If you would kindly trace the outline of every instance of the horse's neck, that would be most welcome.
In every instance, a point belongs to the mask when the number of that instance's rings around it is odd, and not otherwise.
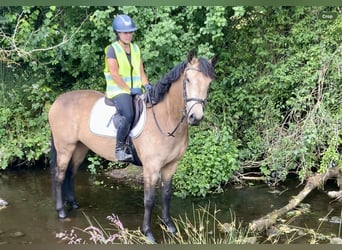
[[[182,80],[183,82],[183,77],[181,77],[178,81],[173,83],[170,88],[168,93],[166,96],[166,108],[171,118],[178,122],[181,118],[183,114],[183,109],[184,111],[185,107],[183,96],[183,87]]]
[[[180,137],[187,140],[188,127],[186,117],[184,117],[185,113],[185,107],[183,95],[183,76],[176,82],[172,83],[168,91],[161,102],[157,105],[155,109],[157,116],[159,120],[158,124],[162,127],[164,132],[175,134],[178,138]]]
[[[167,132],[171,133],[174,130],[176,130],[175,134],[180,136],[184,136],[187,132],[187,124],[186,117],[182,117],[185,115],[185,107],[183,95],[183,77],[180,77],[177,81],[172,83],[169,90],[165,96],[163,101],[160,106],[160,111],[162,112],[164,127],[168,127]]]

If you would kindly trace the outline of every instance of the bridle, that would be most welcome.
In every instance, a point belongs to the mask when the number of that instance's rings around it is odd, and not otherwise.
[[[186,76],[186,72],[190,70],[194,70],[203,73],[200,69],[190,67],[185,69],[185,73],[183,81],[183,98],[185,106],[185,113],[190,113],[191,109],[197,104],[201,104],[204,110],[206,99],[196,98],[189,98],[187,97],[186,84],[189,81],[187,77]],[[188,112],[186,112],[186,104],[191,101],[193,101],[195,102],[190,108]]]
[[[183,94],[184,108],[182,111],[181,109],[182,115],[180,120],[174,129],[170,132],[165,133],[161,128],[156,117],[155,112],[154,114],[153,103],[152,106],[152,113],[156,124],[159,130],[163,135],[168,136],[175,137],[175,133],[184,120],[196,104],[200,104],[203,108],[204,109],[206,101],[206,99],[196,98],[188,98],[187,93],[186,86],[189,81],[186,74],[188,70],[194,70],[203,73],[200,69],[195,68],[191,67],[187,67],[184,71],[185,72],[183,82]],[[191,102],[189,101],[194,101],[193,105],[190,108],[188,112],[186,107],[188,102]]]

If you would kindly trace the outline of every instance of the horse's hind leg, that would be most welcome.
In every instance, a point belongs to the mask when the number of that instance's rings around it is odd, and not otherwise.
[[[78,168],[83,161],[88,151],[88,149],[85,145],[80,142],[78,142],[73,154],[67,170],[66,173],[64,181],[62,187],[63,200],[65,201],[67,205],[71,206],[72,209],[77,209],[79,208],[79,204],[77,202],[75,192],[74,178],[76,174]]]
[[[69,163],[71,157],[71,153],[62,153],[57,151],[57,159],[56,170],[54,176],[53,175],[54,181],[54,192],[56,204],[56,208],[58,215],[58,217],[62,219],[66,217],[67,216],[64,207],[63,195],[62,188],[66,173]]]
[[[51,171],[52,187],[53,197],[55,201],[55,205],[58,215],[59,218],[65,218],[66,214],[63,207],[63,200],[62,187],[65,176],[66,171],[71,157],[72,152],[66,151],[63,152],[70,152],[68,153],[64,153],[60,150],[57,150],[55,144],[56,146],[53,136],[51,138],[51,163],[50,161],[51,167]]]
[[[62,192],[63,202],[67,205],[71,207],[73,209],[77,209],[80,207],[79,206],[76,200],[74,184],[74,178],[75,174],[74,171],[74,167],[71,161],[70,160],[65,176],[62,186]]]
[[[76,199],[74,185],[74,177],[79,166],[83,161],[88,150],[89,149],[79,142],[74,145],[70,145],[62,150],[56,150],[56,161],[54,174],[53,178],[54,184],[54,192],[56,203],[56,208],[58,215],[58,217],[62,219],[66,217],[67,215],[64,208],[64,201],[70,202],[73,207],[77,209],[78,205]]]

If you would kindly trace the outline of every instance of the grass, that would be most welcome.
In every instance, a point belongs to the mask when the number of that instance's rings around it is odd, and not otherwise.
[[[273,226],[268,229],[268,236],[263,234],[250,231],[248,225],[238,221],[232,212],[227,213],[229,221],[221,221],[224,211],[210,208],[210,204],[204,207],[193,208],[191,215],[186,214],[177,218],[172,218],[177,229],[177,234],[169,234],[160,221],[162,235],[162,239],[158,240],[160,244],[261,244],[287,244],[302,243],[317,244],[328,243],[341,244],[342,223],[340,222],[337,234],[326,235],[320,232],[323,224],[330,215],[330,212],[323,218],[316,229],[298,227],[290,224],[298,217],[303,214],[303,212],[291,213],[290,218],[284,219],[280,219],[278,224]],[[105,228],[94,218],[91,220],[88,216],[84,214],[89,226],[84,229],[76,228],[72,229],[71,231],[57,234],[56,237],[69,244],[151,244],[139,230],[129,230],[123,226],[118,216],[113,214],[107,218],[111,227]],[[306,208],[305,213],[311,213]],[[341,221],[342,221],[342,209],[341,211]]]
[[[94,217],[92,221],[85,213],[83,213],[89,225],[89,226],[83,229],[75,227],[69,231],[62,232],[56,234],[56,238],[60,238],[62,242],[66,242],[68,244],[132,244],[148,244],[149,242],[145,237],[139,230],[131,231],[125,228],[117,215],[113,214],[106,217],[109,222],[110,228],[104,228]]]
[[[178,232],[175,234],[169,234],[163,226],[163,243],[170,244],[252,244],[257,242],[257,236],[250,231],[247,226],[243,226],[243,222],[238,222],[235,216],[230,211],[230,222],[222,222],[218,219],[218,215],[223,212],[215,208],[212,212],[209,205],[197,209],[193,208],[192,216],[184,215],[186,216],[181,216],[177,219],[173,219]]]
[[[217,217],[218,213],[223,212],[216,209],[212,212],[210,210],[210,205],[205,207],[193,208],[192,216],[185,215],[173,220],[178,232],[175,234],[168,233],[161,222],[161,229],[163,233],[163,238],[160,243],[163,244],[243,244],[256,243],[256,236],[253,236],[247,227],[243,227],[242,223],[238,223],[235,217],[230,212],[231,222],[220,222]],[[92,221],[85,213],[84,215],[89,225],[86,229],[75,228],[70,231],[56,234],[56,237],[69,244],[149,244],[148,239],[138,230],[127,230],[122,224],[118,216],[114,214],[107,217],[112,228],[104,228],[94,217]]]

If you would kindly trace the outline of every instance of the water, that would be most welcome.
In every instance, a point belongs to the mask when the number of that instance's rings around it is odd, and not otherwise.
[[[143,192],[141,188],[121,183],[102,175],[95,177],[83,169],[78,172],[76,178],[76,194],[81,208],[68,214],[71,219],[63,221],[58,220],[51,197],[51,185],[49,169],[27,169],[11,170],[0,172],[0,197],[8,201],[10,205],[0,211],[0,243],[57,243],[56,233],[63,232],[75,227],[84,228],[89,225],[83,213],[92,218],[96,218],[102,226],[109,226],[106,217],[113,213],[119,216],[125,228],[136,230],[141,226],[143,215]],[[292,195],[296,195],[303,186],[297,187],[298,183],[295,179],[286,183],[285,187],[280,187],[281,191],[287,190],[280,195],[272,193],[266,185],[262,184],[240,189],[230,188],[222,194],[218,194],[203,198],[193,198],[181,199],[173,196],[171,207],[172,217],[177,218],[186,214],[192,215],[194,208],[205,207],[210,203],[210,207],[222,210],[217,214],[221,222],[230,221],[232,211],[237,220],[247,223],[287,204]],[[340,225],[331,223],[322,223],[318,220],[326,215],[330,217],[335,216],[341,217],[341,204],[330,204],[331,201],[323,191],[313,191],[303,202],[311,205],[311,212],[296,219],[293,224],[301,227],[317,229],[321,233],[331,233],[338,234]],[[161,210],[159,192],[152,221],[156,238],[161,237],[161,232],[158,222],[158,216]],[[95,185],[93,181],[103,181],[103,185]],[[16,232],[24,233],[20,236],[15,236]],[[336,189],[334,182],[330,187]]]

